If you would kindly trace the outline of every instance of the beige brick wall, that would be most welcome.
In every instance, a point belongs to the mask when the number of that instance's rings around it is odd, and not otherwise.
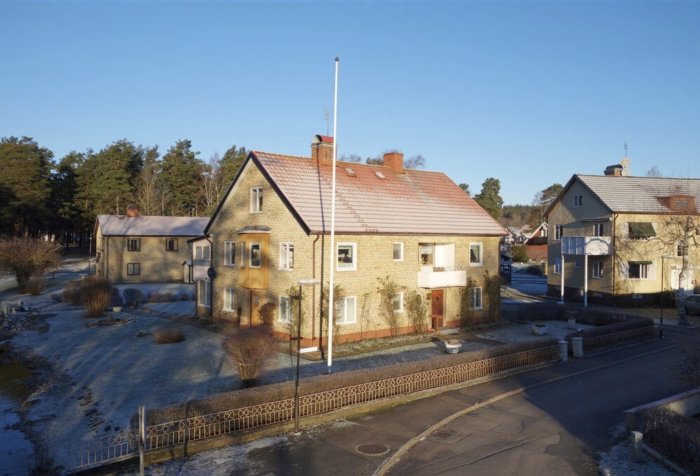
[[[264,302],[278,303],[279,296],[284,295],[303,278],[321,278],[322,263],[324,287],[328,282],[328,260],[330,248],[330,237],[307,234],[251,161],[242,173],[237,183],[210,227],[213,245],[212,264],[218,273],[213,286],[214,292],[212,313],[223,318],[236,318],[236,308],[241,310],[240,322],[245,326]],[[499,237],[350,235],[338,234],[335,243],[355,243],[357,268],[353,271],[335,271],[335,283],[341,286],[346,296],[355,296],[357,323],[341,325],[342,334],[367,335],[385,330],[387,326],[379,315],[378,277],[388,276],[400,286],[405,295],[414,290],[425,296],[427,290],[417,288],[417,274],[419,270],[419,243],[455,243],[455,267],[467,270],[467,276],[482,285],[486,269],[492,276],[498,273]],[[237,266],[224,266],[224,241],[247,241],[246,234],[238,234],[237,230],[250,225],[270,226],[269,247],[262,252],[269,263],[269,289],[252,291],[240,288],[240,272]],[[306,339],[317,337],[319,325],[318,310],[319,286],[304,288],[305,301],[303,334]],[[444,317],[446,325],[456,325],[460,317],[460,288],[446,288],[444,295]],[[280,270],[280,243],[294,243],[294,269],[290,271]],[[250,188],[263,186],[263,213],[249,213]],[[483,243],[483,266],[469,266],[469,243]],[[223,295],[226,288],[234,289],[236,301],[233,312],[223,310]],[[402,242],[404,247],[404,261],[393,262],[393,242]],[[401,317],[402,326],[410,326],[404,311]],[[276,323],[276,330],[283,333],[287,328],[281,323]],[[474,313],[476,317],[486,313],[485,309]],[[315,294],[315,307],[311,304]],[[200,308],[202,314],[209,310]]]
[[[96,250],[99,254],[99,261],[97,265],[97,272],[115,283],[177,282],[183,282],[183,262],[190,258],[191,254],[186,241],[193,237],[177,237],[178,245],[177,251],[166,251],[166,237],[137,237],[111,236],[103,237],[98,229],[96,240]],[[127,251],[127,238],[139,238],[141,242],[140,251]],[[140,275],[127,275],[127,263],[140,263]]]

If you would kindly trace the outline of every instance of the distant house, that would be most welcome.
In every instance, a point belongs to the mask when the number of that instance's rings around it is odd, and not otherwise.
[[[96,247],[96,273],[116,283],[175,282],[186,280],[189,273],[186,263],[190,258],[191,253],[188,247],[187,240],[201,235],[210,218],[204,217],[139,216],[137,209],[130,207],[126,215],[98,215],[95,225]]]
[[[525,242],[527,258],[532,261],[546,261],[547,257],[548,239],[548,223],[543,222],[531,233],[528,234]]]
[[[636,301],[654,299],[661,291],[672,291],[680,288],[690,291],[694,289],[698,275],[697,267],[700,263],[700,218],[698,211],[700,196],[700,179],[686,179],[642,177],[628,176],[627,163],[606,168],[606,176],[574,175],[546,212],[547,220],[551,229],[548,245],[548,291],[550,295],[579,299],[585,296],[598,301]]]
[[[397,333],[411,332],[416,325],[408,318],[409,298],[414,295],[428,310],[424,323],[429,327],[458,326],[463,319],[484,320],[498,311],[498,302],[491,302],[484,290],[487,277],[498,275],[499,240],[506,231],[468,195],[443,173],[404,169],[401,153],[386,153],[382,165],[337,162],[337,180],[335,266],[335,282],[343,291],[336,303],[336,332],[342,341],[391,335],[394,331],[382,315],[378,278],[387,279],[397,286],[391,300]],[[301,279],[317,279],[319,284],[304,289],[302,337],[306,345],[318,345],[325,328],[320,312],[322,294],[327,292],[329,272],[333,138],[315,135],[309,158],[256,151],[250,153],[208,224],[203,237],[193,241],[194,278],[197,283],[198,314],[234,320],[245,326],[260,324],[262,307],[275,309],[274,327],[278,334],[287,335],[296,319],[294,295]]]

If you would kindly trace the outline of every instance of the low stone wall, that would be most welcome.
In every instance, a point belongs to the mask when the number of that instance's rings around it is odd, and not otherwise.
[[[625,418],[627,429],[631,431],[639,431],[641,422],[639,420],[638,415],[640,411],[658,408],[663,408],[683,416],[691,416],[700,414],[700,389],[694,389],[670,397],[633,408],[625,411]]]

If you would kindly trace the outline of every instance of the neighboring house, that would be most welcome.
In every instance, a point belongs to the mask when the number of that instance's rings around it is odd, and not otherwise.
[[[631,302],[656,298],[659,292],[677,290],[679,286],[688,291],[693,290],[698,273],[695,268],[700,262],[698,243],[700,239],[700,223],[697,209],[700,198],[700,179],[633,177],[628,175],[627,164],[608,167],[604,176],[574,175],[545,214],[549,223],[548,278],[548,294],[561,297],[563,281],[564,297],[580,299],[585,295],[591,299],[605,302],[616,301]]]
[[[428,309],[427,326],[458,326],[461,318],[486,319],[499,309],[490,307],[484,287],[486,275],[498,277],[499,240],[506,231],[472,199],[443,173],[403,169],[403,154],[387,153],[382,166],[342,162],[337,163],[336,236],[335,284],[342,288],[342,298],[336,302],[336,329],[342,341],[390,335],[390,327],[381,316],[378,278],[387,278],[397,285],[398,292],[391,299],[399,324],[398,333],[411,332],[414,328],[407,316],[407,298],[415,291]],[[260,324],[260,309],[267,304],[275,308],[275,330],[283,336],[297,318],[293,296],[301,279],[318,279],[320,284],[304,288],[302,333],[305,345],[317,345],[326,331],[320,315],[321,292],[327,292],[329,273],[332,165],[332,137],[314,136],[311,158],[252,151],[237,174],[207,226],[203,237],[192,242],[198,294],[198,314],[234,320],[244,326]]]
[[[135,208],[130,207],[126,215],[98,215],[95,226],[96,246],[96,271],[98,275],[103,276],[116,283],[175,282],[187,281],[190,274],[187,263],[191,256],[187,240],[201,235],[210,218],[206,217],[140,216]]]
[[[527,258],[532,261],[547,261],[548,235],[548,223],[543,222],[531,233],[527,237],[525,242]]]

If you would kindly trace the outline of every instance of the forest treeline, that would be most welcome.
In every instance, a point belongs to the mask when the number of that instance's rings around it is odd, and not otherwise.
[[[71,152],[56,161],[53,152],[29,137],[5,137],[0,140],[0,235],[29,236],[48,236],[65,244],[75,241],[84,245],[98,214],[124,214],[128,205],[137,205],[142,215],[191,216],[210,216],[247,154],[246,148],[233,145],[221,156],[216,154],[207,161],[201,159],[189,140],[179,140],[161,156],[157,146],[143,146],[124,139],[113,142],[98,151]]]

